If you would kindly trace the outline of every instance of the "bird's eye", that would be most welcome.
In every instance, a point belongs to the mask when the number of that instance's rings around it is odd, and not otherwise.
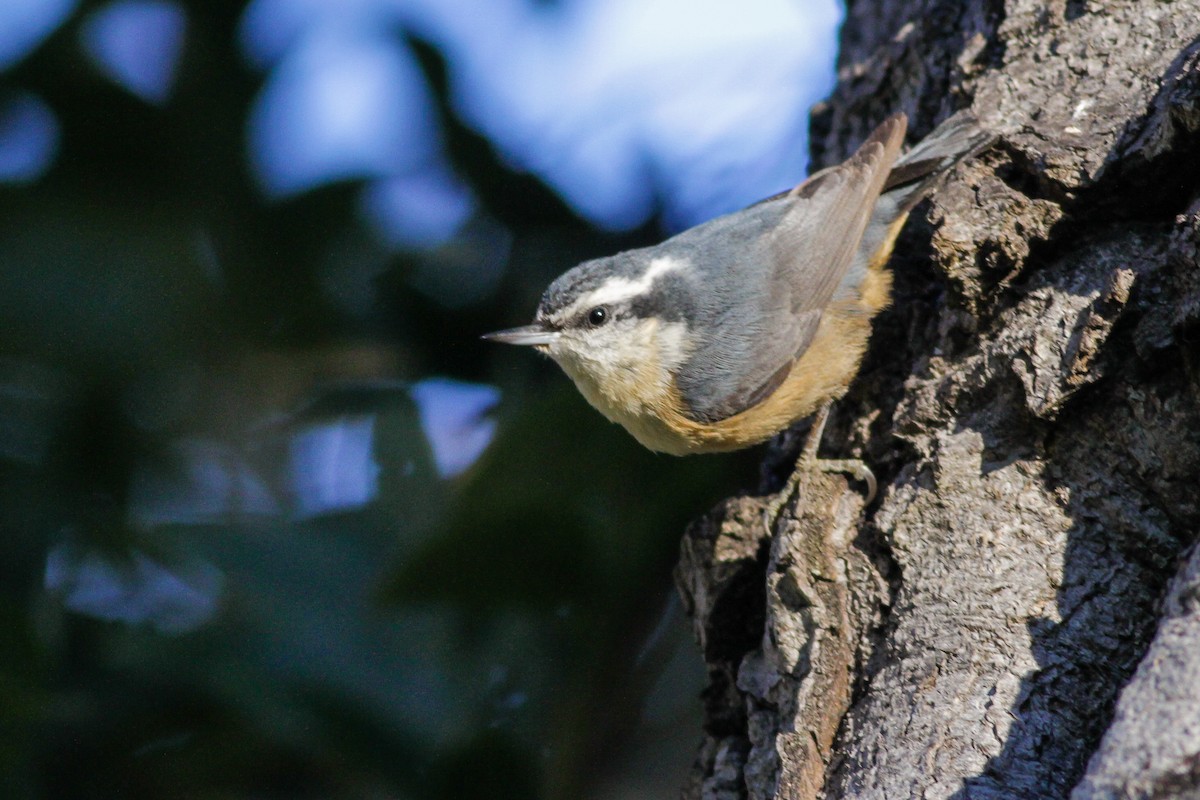
[[[602,306],[598,306],[589,311],[587,317],[588,324],[593,327],[599,327],[609,320],[609,314],[608,309]]]

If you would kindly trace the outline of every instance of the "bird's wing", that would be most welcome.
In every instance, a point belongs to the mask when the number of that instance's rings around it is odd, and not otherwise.
[[[694,420],[713,423],[756,405],[782,383],[794,362],[809,348],[823,314],[854,260],[855,254],[903,140],[907,118],[898,113],[881,124],[850,159],[839,165],[818,172],[784,196],[744,211],[748,221],[770,218],[774,223],[751,241],[731,236],[740,252],[730,257],[722,295],[729,307],[710,311],[698,336],[698,346],[675,380]]]

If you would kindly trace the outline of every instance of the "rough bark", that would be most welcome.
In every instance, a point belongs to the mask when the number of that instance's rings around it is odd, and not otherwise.
[[[916,139],[955,109],[971,106],[1001,134],[994,149],[961,168],[908,226],[894,259],[897,301],[879,320],[864,370],[825,435],[825,453],[862,456],[881,478],[880,498],[864,509],[860,489],[838,476],[814,475],[772,533],[762,523],[763,497],[732,498],[688,529],[677,578],[710,671],[705,735],[686,798],[1200,798],[1200,558],[1196,552],[1200,417],[1197,389],[1200,282],[1200,0],[1117,2],[1001,0],[858,2],[851,4],[843,34],[839,86],[813,119],[816,164],[842,159],[888,112],[906,110]],[[794,432],[781,438],[764,473],[764,491],[777,491],[800,441]]]

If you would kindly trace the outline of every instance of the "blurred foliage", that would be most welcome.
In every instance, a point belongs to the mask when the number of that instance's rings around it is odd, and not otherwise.
[[[616,784],[634,759],[680,758],[628,783],[637,797],[673,796],[698,722],[696,666],[685,625],[671,609],[670,572],[685,521],[751,478],[751,457],[681,460],[651,455],[588,408],[557,369],[529,353],[483,345],[479,333],[527,321],[546,282],[574,262],[654,240],[655,229],[604,235],[576,217],[538,182],[509,168],[450,113],[438,50],[413,41],[443,113],[444,148],[481,203],[475,224],[509,237],[508,263],[494,293],[449,309],[420,288],[445,262],[492,258],[489,236],[467,236],[427,252],[394,252],[374,239],[358,215],[352,181],[276,203],[263,201],[246,164],[246,112],[265,78],[244,65],[234,34],[245,3],[193,0],[175,92],[163,107],[150,106],[96,74],[79,55],[78,21],[99,3],[86,3],[43,45],[0,77],[0,90],[34,90],[60,117],[62,144],[50,172],[29,185],[0,187],[0,578],[0,796],[16,798],[577,798]],[[311,422],[371,418],[378,491],[363,508],[313,515],[295,513],[285,470],[295,435]],[[434,374],[495,385],[503,394],[496,437],[481,459],[458,478],[440,478],[416,408],[401,386]],[[178,601],[218,587],[216,614],[183,632],[154,624],[156,603]],[[190,518],[138,512],[146,486],[175,487],[207,510]],[[187,455],[199,447],[224,466],[225,483],[196,484]],[[82,571],[99,566],[100,594],[84,592]],[[666,710],[648,723],[641,711],[652,693]],[[59,592],[46,589],[58,564],[68,573]],[[147,596],[148,574],[169,597]]]

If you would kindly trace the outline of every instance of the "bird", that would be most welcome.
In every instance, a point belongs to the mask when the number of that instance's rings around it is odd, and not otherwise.
[[[868,483],[867,504],[875,496],[876,478],[862,461],[816,458],[831,404],[845,394],[860,367],[870,336],[872,319],[891,302],[892,275],[887,266],[896,238],[913,208],[931,193],[956,164],[981,152],[994,138],[968,110],[949,118],[905,154],[906,114],[896,113],[881,122],[845,162],[817,171],[792,189],[684,231],[659,244],[581,263],[555,279],[542,296],[532,324],[484,335],[488,341],[532,347],[557,362],[590,404],[651,450],[676,455],[738,450],[762,443],[806,416],[815,418],[781,503],[786,501],[807,469],[848,472]]]

